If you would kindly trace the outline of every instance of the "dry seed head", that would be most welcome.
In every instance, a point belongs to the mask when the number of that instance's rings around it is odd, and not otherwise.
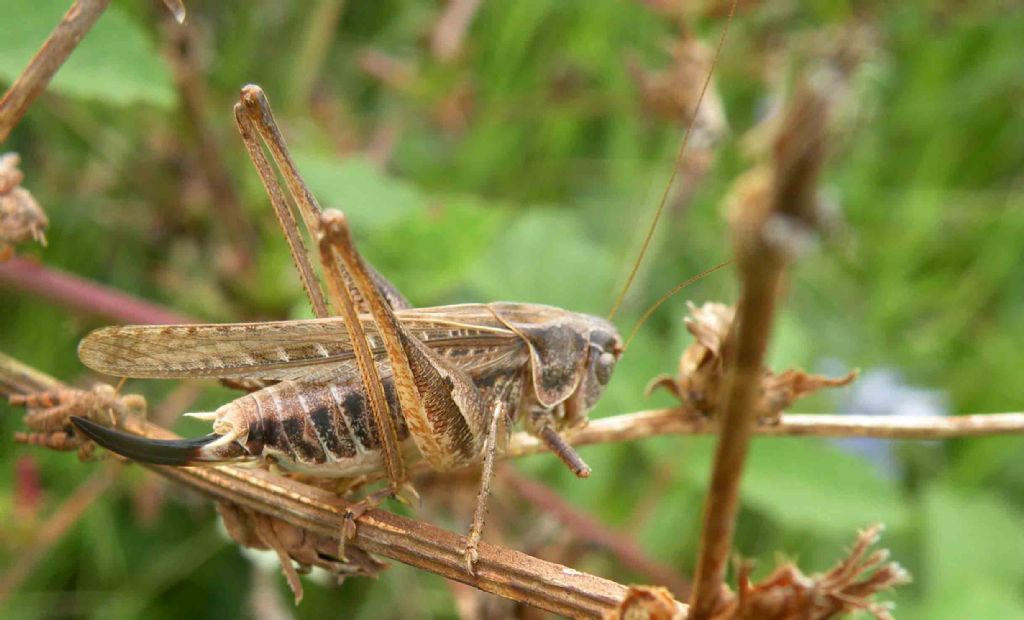
[[[32,239],[46,246],[45,231],[48,225],[48,218],[30,193],[20,186],[24,176],[19,168],[20,158],[16,153],[8,153],[0,156],[0,249],[6,244],[16,244]]]
[[[783,562],[767,577],[757,583],[752,583],[750,577],[752,563],[742,562],[738,571],[738,592],[724,594],[720,605],[711,616],[716,620],[734,620],[738,618],[763,618],[777,620],[822,620],[856,612],[865,612],[880,620],[891,619],[892,604],[876,602],[870,599],[878,592],[909,582],[909,575],[896,563],[878,565],[889,556],[885,550],[872,552],[865,560],[864,555],[870,546],[877,542],[881,527],[874,526],[860,533],[847,556],[826,573],[807,576],[792,562]]]
[[[655,378],[647,387],[648,394],[655,388],[663,387],[679,399],[686,410],[712,415],[719,410],[726,377],[725,361],[729,355],[730,339],[735,312],[733,308],[720,303],[708,302],[700,306],[688,302],[689,316],[683,320],[694,341],[681,355],[677,376],[663,375]],[[857,370],[837,378],[807,373],[795,368],[776,373],[768,368],[763,368],[759,395],[755,405],[758,417],[765,420],[774,420],[795,401],[825,388],[843,387],[857,378]],[[877,530],[871,528],[865,535],[877,535]],[[864,547],[871,546],[869,541]]]
[[[691,147],[702,151],[712,149],[729,130],[722,101],[713,80],[709,84],[702,103],[697,105],[704,82],[712,68],[714,57],[713,51],[708,45],[689,34],[684,33],[680,38],[666,41],[662,46],[672,58],[671,64],[663,70],[648,70],[642,67],[639,60],[634,57],[627,58],[627,68],[640,93],[644,106],[653,114],[663,119],[685,125],[692,124]]]

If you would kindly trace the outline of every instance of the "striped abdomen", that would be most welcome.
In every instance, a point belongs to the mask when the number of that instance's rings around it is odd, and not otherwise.
[[[214,431],[223,435],[237,430],[237,443],[243,447],[250,457],[274,457],[284,467],[320,475],[335,476],[357,475],[374,471],[380,467],[379,436],[374,418],[358,381],[300,384],[290,381],[284,381],[232,401],[217,410]],[[383,380],[384,391],[398,430],[398,440],[407,444],[409,433],[402,415],[393,383],[389,377]]]

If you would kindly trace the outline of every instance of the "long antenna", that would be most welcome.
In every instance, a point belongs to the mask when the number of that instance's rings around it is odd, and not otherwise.
[[[647,310],[637,322],[627,338],[623,347],[623,352],[628,349],[630,344],[638,333],[640,328],[661,305],[684,288],[720,269],[732,264],[734,260],[730,259],[700,273],[680,283],[666,293]]]
[[[670,178],[666,186],[653,219],[649,227],[634,265],[611,310],[608,315],[609,320],[613,319],[617,313],[637,274],[640,265],[644,258],[664,209],[681,165],[683,156],[691,135],[693,126],[710,83],[737,5],[738,0],[732,0],[726,22],[721,34],[714,56],[696,103],[694,111],[688,121],[684,136],[675,158]]]

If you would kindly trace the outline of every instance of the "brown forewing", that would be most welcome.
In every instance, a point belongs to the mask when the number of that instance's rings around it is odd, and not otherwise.
[[[230,324],[108,327],[94,331],[80,343],[79,357],[90,368],[109,375],[140,378],[241,378],[312,381],[357,372],[348,333],[341,318]],[[401,310],[395,314],[410,332],[440,354],[468,372],[504,366],[517,360],[525,349],[520,337],[496,320],[492,312],[482,303]],[[373,320],[365,315],[361,319],[375,359],[385,365],[386,356]]]

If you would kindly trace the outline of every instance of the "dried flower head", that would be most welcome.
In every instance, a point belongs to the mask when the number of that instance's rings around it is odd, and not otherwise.
[[[910,574],[897,563],[888,561],[888,551],[883,549],[868,553],[869,549],[878,542],[883,525],[876,524],[860,532],[849,554],[826,573],[805,576],[793,563],[784,563],[758,584],[750,581],[751,563],[745,562],[739,567],[739,592],[721,598],[722,603],[713,616],[717,620],[761,619],[768,620],[822,620],[853,612],[866,612],[878,620],[891,620],[891,605],[872,601],[873,596],[882,591],[911,582]]]
[[[48,220],[44,212],[29,192],[20,186],[24,176],[19,168],[20,158],[16,153],[8,153],[0,156],[0,260],[8,259],[13,252],[12,245],[32,239],[46,246],[45,231],[48,225]]]
[[[729,353],[731,330],[735,312],[734,308],[720,303],[708,302],[699,307],[690,302],[688,306],[690,315],[684,319],[687,330],[694,336],[694,342],[682,353],[677,376],[662,375],[655,378],[647,387],[647,394],[658,388],[665,388],[681,401],[685,408],[709,415],[715,414],[719,406],[726,376],[725,362]],[[799,369],[790,369],[777,374],[764,367],[759,400],[757,404],[757,414],[760,419],[775,419],[793,402],[824,388],[845,386],[854,380],[858,373],[854,371],[842,377],[833,378],[807,373]]]
[[[627,59],[627,68],[640,93],[645,108],[654,116],[684,125],[692,124],[693,137],[692,146],[699,151],[711,150],[729,129],[722,101],[713,82],[709,84],[702,103],[698,109],[698,102],[714,58],[713,50],[700,40],[684,33],[680,38],[668,41],[664,45],[665,50],[672,60],[669,66],[661,70],[648,70],[642,67],[638,59],[631,57]]]

